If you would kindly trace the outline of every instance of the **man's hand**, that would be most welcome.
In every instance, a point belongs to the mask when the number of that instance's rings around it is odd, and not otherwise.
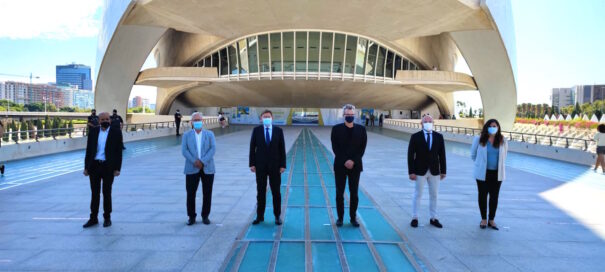
[[[417,178],[415,174],[410,174],[409,177],[410,180],[415,181]]]
[[[353,169],[354,165],[354,162],[351,160],[347,160],[344,165],[346,168],[350,170]]]
[[[280,174],[285,172],[286,168],[280,168]]]
[[[114,176],[116,177],[120,175],[120,171],[119,170],[115,170],[114,172]]]
[[[194,166],[199,169],[202,169],[203,168],[203,164],[199,159],[194,162]]]
[[[440,174],[440,179],[442,180],[446,178],[446,174]]]
[[[84,169],[83,172],[84,177],[85,176],[89,176],[87,169]]]
[[[250,169],[251,172],[255,173],[256,171],[256,170],[255,166],[251,166]]]

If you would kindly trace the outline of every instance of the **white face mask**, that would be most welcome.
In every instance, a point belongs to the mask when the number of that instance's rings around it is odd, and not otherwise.
[[[431,132],[433,128],[433,123],[423,123],[423,129],[429,132]]]

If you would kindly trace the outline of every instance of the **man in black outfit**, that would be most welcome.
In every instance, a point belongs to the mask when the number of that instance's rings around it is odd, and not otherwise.
[[[123,120],[121,116],[117,114],[117,110],[115,109],[113,109],[113,113],[110,117],[110,119],[111,127],[115,129],[122,130],[123,126]],[[126,149],[124,145],[123,144],[122,148],[124,151]]]
[[[335,181],[336,191],[336,199],[338,218],[336,222],[337,226],[343,226],[344,208],[344,194],[347,176],[349,181],[350,205],[350,221],[353,226],[358,227],[359,225],[356,219],[356,212],[358,204],[358,190],[360,175],[363,170],[362,161],[367,142],[367,136],[365,127],[354,123],[355,113],[355,106],[348,104],[343,107],[344,123],[337,125],[332,128],[331,135],[332,149],[335,155],[334,162]]]
[[[439,184],[446,176],[446,159],[445,146],[443,137],[440,133],[433,131],[433,118],[429,115],[424,115],[422,119],[423,130],[412,135],[409,142],[407,159],[408,165],[409,178],[415,183],[415,191],[413,197],[412,210],[413,218],[410,224],[415,228],[418,226],[418,209],[425,183],[428,183],[430,200],[430,224],[438,228],[443,227],[437,218],[437,199]]]
[[[179,109],[177,109],[175,115],[174,114],[176,129],[176,135],[179,136],[180,134],[180,127],[182,116]]]
[[[275,218],[275,224],[279,225],[283,224],[280,218],[281,210],[281,196],[280,192],[281,180],[281,174],[286,170],[286,156],[284,136],[281,128],[272,126],[272,112],[266,109],[261,115],[262,125],[254,128],[251,137],[249,159],[249,166],[251,171],[256,173],[257,193],[257,216],[253,223],[255,225],[263,221],[266,203],[266,198],[267,178],[269,178],[269,184],[271,189],[273,201],[273,211]]]
[[[88,121],[87,126],[89,133],[94,128],[99,126],[99,118],[96,114],[96,110],[94,109],[91,110],[91,114],[92,115],[88,116]]]
[[[92,194],[90,207],[91,211],[90,218],[87,223],[83,225],[84,229],[98,224],[98,215],[102,182],[104,218],[104,227],[108,227],[112,224],[111,220],[112,204],[111,194],[114,177],[119,176],[122,162],[122,146],[123,142],[121,130],[110,128],[110,118],[109,113],[104,112],[99,115],[100,127],[94,127],[88,136],[85,160],[85,167],[83,174],[90,177],[90,186]]]

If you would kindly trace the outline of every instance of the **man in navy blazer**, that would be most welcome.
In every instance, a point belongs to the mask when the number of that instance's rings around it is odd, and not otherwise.
[[[182,155],[186,158],[184,172],[186,176],[187,204],[187,212],[189,219],[186,225],[192,225],[196,223],[195,203],[196,193],[201,178],[203,197],[203,202],[201,215],[203,224],[210,225],[209,215],[211,208],[212,189],[215,171],[214,156],[216,149],[214,132],[203,129],[203,122],[201,113],[196,112],[192,114],[191,121],[193,125],[193,129],[185,133],[182,140]]]
[[[251,171],[256,173],[257,191],[257,216],[253,223],[258,224],[264,220],[264,216],[266,201],[266,197],[267,177],[268,177],[273,199],[273,211],[275,218],[275,224],[279,225],[283,224],[280,218],[281,210],[281,196],[280,192],[281,180],[281,174],[286,170],[286,159],[285,144],[283,132],[279,127],[272,126],[272,120],[273,116],[271,110],[266,110],[260,115],[264,125],[255,127],[252,133],[250,145],[249,162],[249,166]]]

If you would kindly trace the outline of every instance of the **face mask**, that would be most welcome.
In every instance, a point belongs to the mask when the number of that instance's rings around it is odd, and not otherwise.
[[[488,127],[488,133],[492,135],[497,133],[498,131],[498,127]]]
[[[345,121],[348,123],[352,123],[354,121],[355,117],[353,116],[345,116]]]
[[[193,125],[194,129],[199,130],[201,130],[203,126],[203,122],[201,121],[196,121],[192,123],[194,124]]]
[[[106,129],[107,128],[110,126],[110,122],[101,122],[101,124],[100,124],[102,128]]]
[[[272,124],[272,118],[263,118],[262,121],[263,121],[263,125],[266,126],[271,126]]]
[[[423,126],[424,130],[429,131],[427,132],[431,132],[433,128],[433,124],[431,123],[423,123]]]

